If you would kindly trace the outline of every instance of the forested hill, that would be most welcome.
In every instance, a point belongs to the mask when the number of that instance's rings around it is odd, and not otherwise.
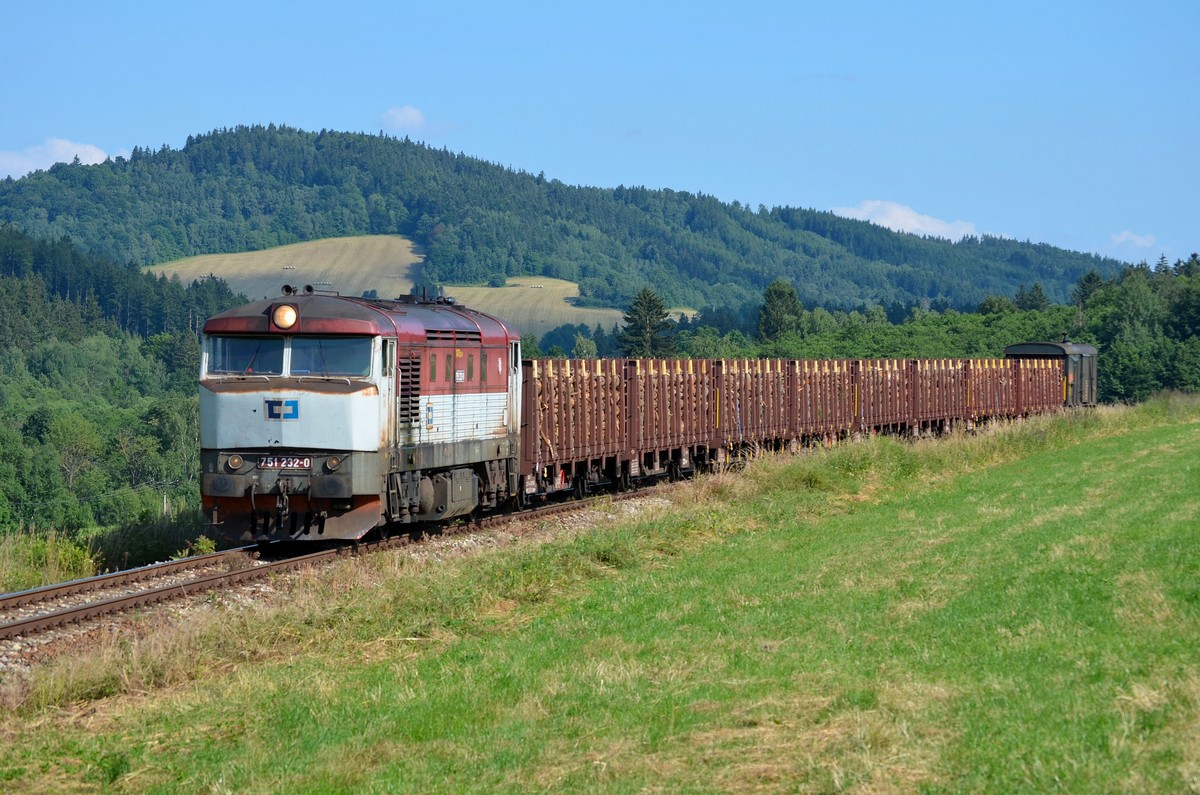
[[[136,148],[130,156],[91,166],[60,164],[20,179],[0,181],[0,218],[41,239],[67,238],[96,254],[129,264],[152,264],[198,254],[240,252],[313,239],[369,233],[406,235],[427,249],[426,283],[497,283],[506,276],[538,275],[578,281],[583,304],[625,307],[644,286],[652,285],[670,305],[735,308],[758,306],[766,286],[780,276],[793,283],[805,305],[833,308],[938,302],[971,309],[989,295],[1013,295],[1022,284],[1040,283],[1051,301],[1066,301],[1074,284],[1092,268],[1105,277],[1118,273],[1123,263],[1042,245],[986,236],[953,242],[904,234],[815,210],[749,207],[691,193],[635,187],[599,188],[579,187],[389,136],[324,131],[317,133],[272,125],[236,128],[190,137],[182,150]]]

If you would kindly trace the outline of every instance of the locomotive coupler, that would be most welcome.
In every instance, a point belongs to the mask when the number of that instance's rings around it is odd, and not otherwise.
[[[276,508],[277,514],[281,520],[290,515],[290,502],[289,495],[290,481],[281,479],[278,482],[279,495],[276,501]]]

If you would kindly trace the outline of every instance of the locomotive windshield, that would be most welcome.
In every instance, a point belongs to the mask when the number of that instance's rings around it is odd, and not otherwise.
[[[349,376],[366,376],[370,374],[372,358],[372,337],[334,337],[300,336],[291,338],[291,357],[289,370],[292,375]]]
[[[215,335],[208,338],[209,349],[207,372],[213,375],[275,375],[310,376],[365,377],[371,374],[373,342],[371,337],[323,336],[297,336],[289,338],[278,336],[225,336]]]
[[[232,374],[281,375],[283,371],[283,361],[284,339],[280,337],[219,336],[209,338],[208,372],[212,374]]]

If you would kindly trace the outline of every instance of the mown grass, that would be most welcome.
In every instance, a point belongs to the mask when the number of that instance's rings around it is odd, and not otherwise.
[[[224,608],[141,642],[112,643],[99,655],[42,672],[24,687],[10,687],[0,762],[0,788],[242,792],[517,791],[1200,792],[1200,405],[1173,397],[1138,408],[1075,414],[981,435],[910,445],[882,438],[820,454],[757,462],[744,477],[709,476],[682,491],[671,509],[475,555],[444,554],[441,560],[384,555],[303,577],[266,611]]]

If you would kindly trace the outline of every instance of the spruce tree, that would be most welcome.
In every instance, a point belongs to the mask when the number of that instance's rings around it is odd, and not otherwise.
[[[675,353],[675,340],[671,333],[672,324],[668,317],[666,306],[659,295],[653,289],[646,287],[636,296],[630,307],[624,314],[624,327],[620,333],[620,343],[622,351],[627,357],[644,358],[670,356]]]
[[[758,328],[759,340],[766,342],[773,341],[790,332],[799,331],[803,311],[796,290],[786,279],[780,278],[769,284],[764,293],[764,304],[759,313]]]
[[[1091,269],[1083,276],[1078,281],[1071,294],[1072,303],[1078,307],[1082,308],[1093,293],[1102,288],[1105,284],[1105,280],[1099,275],[1095,269]]]
[[[1034,310],[1041,311],[1050,308],[1050,302],[1040,282],[1035,282],[1030,290],[1026,291],[1025,286],[1021,284],[1014,302],[1017,308],[1024,311]]]

